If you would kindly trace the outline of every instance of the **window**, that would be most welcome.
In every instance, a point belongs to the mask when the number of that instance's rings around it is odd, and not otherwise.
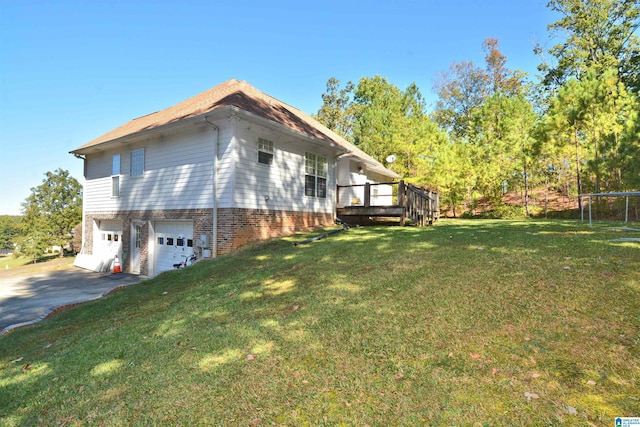
[[[131,152],[131,167],[130,176],[143,176],[144,170],[144,149],[140,149]]]
[[[166,245],[171,246],[173,246],[174,242],[174,239],[169,237],[167,237],[166,241]]]
[[[259,137],[258,144],[258,162],[262,164],[269,165],[273,164],[274,148],[273,142]]]
[[[327,192],[327,181],[328,165],[327,158],[310,153],[305,153],[305,195],[311,197],[326,198]]]
[[[141,248],[142,238],[142,225],[140,224],[135,224],[135,247],[137,248]],[[163,244],[164,238],[159,236],[158,240],[159,244]]]
[[[183,245],[184,247],[185,240],[184,238],[180,238],[180,237],[176,239],[176,246],[182,247]]]
[[[112,183],[111,190],[112,192],[111,197],[119,197],[120,195],[119,177],[120,173],[120,154],[116,154],[112,156]]]
[[[120,175],[120,154],[116,154],[112,156],[112,175]]]
[[[121,178],[118,176],[112,176],[112,197],[116,198],[120,196],[119,178]]]
[[[164,237],[158,237],[158,245],[164,245]]]

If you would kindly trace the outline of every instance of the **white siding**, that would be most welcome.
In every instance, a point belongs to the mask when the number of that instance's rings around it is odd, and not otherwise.
[[[367,170],[366,164],[348,157],[339,160],[338,165],[338,182],[342,185],[346,186],[351,185],[361,185],[366,183],[387,182],[392,182],[391,178]],[[341,188],[339,194],[338,207],[342,207],[356,205],[363,205],[365,187],[351,187]],[[370,202],[372,206],[386,206],[394,204],[392,194],[393,190],[391,185],[379,185],[371,187],[371,195]]]
[[[323,147],[309,143],[289,134],[278,132],[241,120],[236,125],[235,151],[236,157],[235,161],[234,206],[239,208],[282,210],[312,212],[333,212],[335,208],[335,154]],[[304,165],[305,151],[326,157],[328,161],[327,192],[326,198],[308,197],[304,195]],[[271,166],[258,163],[257,141],[260,137],[274,142],[274,157]]]
[[[87,156],[87,174],[84,192],[86,212],[129,210],[203,208],[213,207],[213,177],[214,133],[211,129],[203,126],[190,125],[180,130],[132,144],[123,145],[121,151],[114,150]],[[120,197],[111,198],[111,160],[113,154],[121,154]],[[144,147],[145,174],[140,177],[130,176],[130,152]]]
[[[218,182],[217,186],[218,198],[218,207],[223,208],[228,208],[233,207],[234,175],[236,156],[233,150],[235,143],[235,139],[233,135],[236,119],[227,119],[216,123],[219,127],[218,168]]]
[[[280,132],[236,117],[215,121],[218,128],[218,180],[217,187],[219,208],[237,207],[241,208],[333,213],[335,208],[336,174],[336,152],[319,144],[314,144],[286,132]],[[122,144],[120,150],[113,149],[87,156],[87,173],[84,191],[85,213],[132,210],[191,209],[213,207],[213,167],[215,131],[204,125],[186,125],[139,142]],[[328,161],[327,198],[308,197],[304,195],[304,163],[305,151],[326,157]],[[269,166],[258,163],[257,142],[260,137],[274,142],[274,155],[273,164]],[[111,181],[112,159],[113,154],[121,154],[120,197],[111,197]],[[130,176],[130,152],[144,148],[145,168],[143,177]]]

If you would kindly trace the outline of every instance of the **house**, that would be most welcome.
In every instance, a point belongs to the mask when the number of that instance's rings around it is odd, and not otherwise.
[[[373,182],[386,182],[396,179],[398,175],[303,112],[258,90],[246,82],[232,79],[169,108],[137,118],[70,152],[84,161],[83,224],[83,255],[91,257],[98,269],[108,265],[117,254],[123,271],[152,276],[169,269],[193,253],[203,259],[227,253],[247,243],[334,223],[336,210],[337,186]],[[351,199],[356,205],[358,195],[354,194]]]

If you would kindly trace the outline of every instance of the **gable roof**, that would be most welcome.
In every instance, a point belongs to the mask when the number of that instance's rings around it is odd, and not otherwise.
[[[388,176],[399,177],[396,173],[386,168],[380,163],[364,152],[302,111],[264,93],[260,91],[245,81],[231,79],[219,85],[168,108],[134,119],[115,129],[85,144],[70,152],[76,154],[83,154],[86,150],[111,141],[175,123],[185,119],[197,117],[223,108],[232,107],[251,113],[308,136],[340,147],[349,152],[371,166],[373,170]]]

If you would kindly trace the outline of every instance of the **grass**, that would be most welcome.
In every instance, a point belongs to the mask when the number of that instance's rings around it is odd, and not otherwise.
[[[575,222],[446,220],[431,228],[374,227],[353,229],[305,246],[294,247],[291,243],[311,235],[301,235],[278,240],[157,277],[0,338],[0,426],[284,425],[577,425],[613,425],[614,416],[640,416],[640,243],[611,241],[630,233],[603,227],[591,229]]]
[[[51,270],[53,265],[55,265],[55,269],[61,269],[66,268],[73,264],[74,257],[69,256],[59,257],[59,254],[52,254],[43,256],[35,260],[23,257],[15,257],[12,255],[0,255],[0,277],[5,274],[12,274],[17,273],[22,274],[28,272],[32,272],[47,271]]]

